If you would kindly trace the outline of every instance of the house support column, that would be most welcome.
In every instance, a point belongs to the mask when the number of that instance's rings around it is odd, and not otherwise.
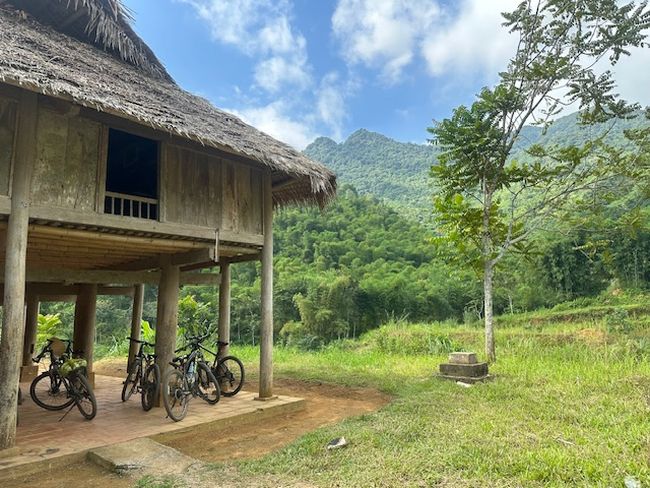
[[[170,367],[169,363],[173,357],[176,346],[176,339],[178,319],[178,303],[180,283],[180,268],[169,263],[165,263],[162,268],[159,283],[157,308],[155,352],[157,356],[156,360],[159,366],[162,378]],[[160,397],[155,406],[161,406]]]
[[[40,304],[39,297],[28,290],[26,304],[25,331],[23,346],[22,365],[20,375],[20,381],[25,382],[32,381],[38,373],[38,366],[31,361],[35,351],[34,352],[37,337],[38,321],[38,317]]]
[[[261,258],[261,316],[259,386],[258,400],[269,400],[274,398],[273,393],[273,276],[273,235],[272,231],[273,219],[273,209],[271,176],[268,172],[265,179],[264,192],[263,219],[264,240]]]
[[[94,386],[93,353],[94,349],[97,289],[97,284],[81,284],[79,287],[79,293],[76,300],[75,307],[73,342],[73,350],[87,360],[87,376],[90,383]]]
[[[139,284],[134,286],[134,291],[132,307],[131,328],[130,337],[137,340],[141,340],[141,327],[143,311],[144,288],[144,284]],[[130,340],[127,367],[131,365],[139,349],[139,344]]]
[[[230,289],[231,281],[231,276],[230,263],[226,260],[222,260],[220,266],[219,306],[218,329],[218,337],[220,341],[230,343],[230,329],[231,307],[231,293]],[[226,357],[229,353],[229,346],[227,346],[220,351],[219,358]]]
[[[0,346],[0,449],[12,448],[16,443],[17,398],[20,370],[24,341],[26,255],[28,231],[32,172],[35,159],[38,99],[35,93],[23,91],[20,98],[15,148],[14,171],[12,182],[11,213],[8,220],[5,245],[5,267],[2,324]]]

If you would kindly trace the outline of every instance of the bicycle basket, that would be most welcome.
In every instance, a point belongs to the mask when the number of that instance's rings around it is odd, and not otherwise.
[[[87,361],[82,358],[69,358],[63,363],[59,369],[59,373],[64,377],[70,376],[73,372],[83,370],[87,367]]]
[[[60,339],[55,337],[51,337],[49,342],[51,342],[50,347],[55,357],[59,358],[65,354],[66,350],[66,343]]]

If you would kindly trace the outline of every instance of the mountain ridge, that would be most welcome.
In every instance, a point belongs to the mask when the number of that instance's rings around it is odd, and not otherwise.
[[[436,163],[440,149],[432,145],[398,141],[380,133],[361,128],[354,131],[343,141],[339,143],[327,137],[318,137],[303,150],[306,155],[323,163],[335,172],[341,182],[353,185],[362,194],[372,194],[396,208],[402,213],[419,221],[428,221],[434,184],[429,176],[431,166]],[[534,144],[551,145],[581,144],[606,132],[605,142],[619,146],[629,144],[624,137],[624,130],[640,127],[648,123],[645,118],[623,119],[610,123],[580,126],[577,112],[557,119],[547,130],[536,126],[525,126],[512,158],[526,159],[525,149]]]

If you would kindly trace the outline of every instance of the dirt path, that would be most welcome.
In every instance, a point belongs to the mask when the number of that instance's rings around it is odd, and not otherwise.
[[[281,379],[275,381],[276,393],[305,398],[307,407],[302,411],[278,415],[261,421],[219,429],[211,429],[199,426],[184,431],[157,436],[156,440],[202,461],[208,462],[255,458],[281,448],[302,435],[324,425],[335,423],[345,418],[359,415],[379,409],[390,401],[389,396],[372,389],[350,388],[327,384]],[[109,486],[119,488],[132,486],[134,480],[120,478],[86,462],[78,462],[62,468],[58,467],[13,480],[4,480],[0,474],[0,485],[14,488],[68,488],[72,486],[82,486],[90,488]],[[98,374],[124,377],[123,361],[100,361],[95,369]],[[254,384],[253,377],[249,384]]]
[[[389,402],[391,398],[375,390],[347,388],[328,384],[303,382],[292,380],[276,380],[275,385],[276,392],[306,399],[306,408],[302,411],[284,415],[280,414],[270,418],[261,423],[252,423],[219,430],[212,430],[203,428],[167,434],[154,438],[159,442],[175,448],[188,455],[207,462],[255,458],[276,450],[290,443],[305,433],[316,429],[321,426],[334,423],[348,417],[359,415],[376,410]]]

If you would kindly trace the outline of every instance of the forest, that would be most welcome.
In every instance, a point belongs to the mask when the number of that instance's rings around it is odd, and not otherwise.
[[[340,144],[321,137],[306,149],[306,153],[330,166],[339,174],[340,186],[337,199],[325,209],[289,208],[279,211],[275,219],[275,325],[277,342],[312,350],[339,339],[356,337],[394,319],[410,322],[448,321],[452,323],[474,323],[482,317],[482,287],[475,268],[454,250],[438,242],[433,224],[433,196],[436,191],[428,170],[436,163],[436,147],[404,143],[362,129]],[[607,290],[647,290],[650,286],[650,189],[644,179],[622,179],[591,192],[576,195],[567,211],[536,233],[533,246],[524,254],[512,254],[501,263],[495,286],[495,314],[507,314],[549,308],[564,301],[594,297]],[[241,344],[257,344],[259,321],[259,274],[254,263],[233,264],[232,309],[232,341]],[[130,321],[130,298],[100,297],[97,308],[97,331],[98,355],[124,347]],[[181,329],[217,323],[217,289],[202,286],[182,288],[179,311]],[[546,133],[535,127],[528,127],[516,157],[525,157],[524,148],[540,140],[547,144],[578,143],[598,128],[583,129],[572,114],[555,122]],[[61,322],[48,332],[70,333],[73,321],[73,306],[69,303],[42,303],[41,314],[58,314]],[[625,148],[624,130],[642,126],[644,118],[618,121],[610,127],[600,126],[612,143]],[[155,329],[155,288],[146,288],[144,319]]]

